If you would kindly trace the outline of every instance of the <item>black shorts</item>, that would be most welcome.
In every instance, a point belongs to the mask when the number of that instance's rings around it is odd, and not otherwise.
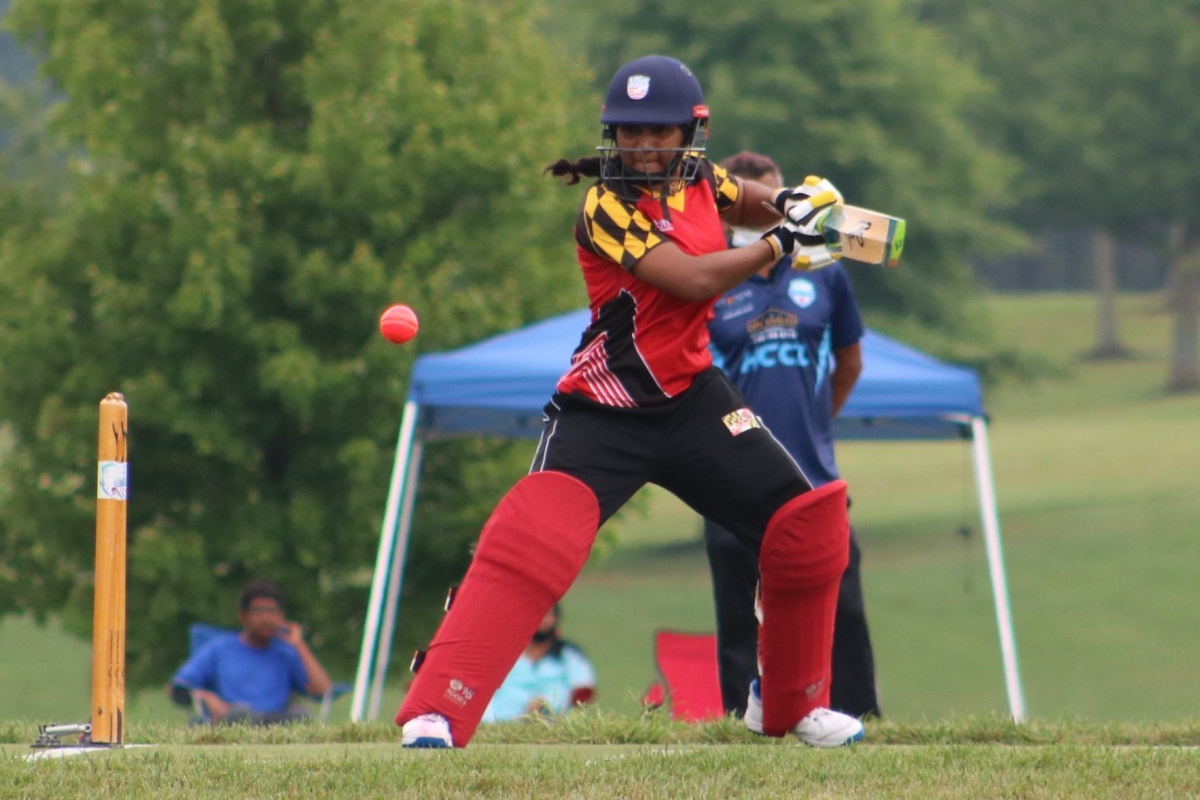
[[[602,522],[612,516],[643,484],[654,483],[669,490],[702,516],[713,520],[757,548],[771,516],[786,502],[811,488],[808,481],[786,450],[748,409],[747,403],[719,369],[711,368],[700,374],[686,392],[661,404],[633,409],[608,407],[579,396],[556,394],[545,408],[545,426],[530,472],[553,470],[573,476],[591,488],[599,502]]]

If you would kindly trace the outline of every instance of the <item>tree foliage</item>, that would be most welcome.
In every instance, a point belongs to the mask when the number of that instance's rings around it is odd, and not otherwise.
[[[980,107],[976,122],[998,142],[1028,165],[1020,183],[1025,221],[1060,224],[1096,224],[1119,234],[1129,234],[1130,219],[1175,218],[1182,208],[1196,208],[1198,169],[1189,156],[1200,119],[1193,103],[1180,102],[1200,85],[1200,6],[1193,0],[1129,0],[1098,2],[1083,0],[1013,0],[1000,4],[983,5],[954,0],[925,0],[926,14],[958,49],[999,86],[1003,102]]]
[[[1169,385],[1196,384],[1196,280],[1190,278],[1191,265],[1200,259],[1200,164],[1194,156],[1200,111],[1190,99],[1200,90],[1200,3],[1192,0],[1016,0],[984,5],[957,0],[924,0],[924,13],[999,86],[1003,103],[978,108],[976,122],[993,140],[1027,164],[1017,188],[1022,201],[1014,218],[1028,226],[1100,227],[1114,236],[1153,242],[1167,251],[1172,229],[1177,243],[1171,247],[1175,286],[1187,296],[1172,298],[1177,326]]]
[[[541,177],[541,167],[581,141],[568,121],[577,72],[550,52],[535,30],[534,0],[123,0],[22,0],[9,15],[17,32],[44,56],[43,70],[62,93],[49,122],[71,171],[59,209],[6,228],[0,241],[0,419],[5,421],[0,502],[0,613],[61,611],[81,633],[90,623],[96,404],[108,391],[123,391],[130,405],[129,675],[134,684],[160,679],[180,662],[190,620],[232,621],[237,590],[250,577],[269,577],[281,582],[323,656],[343,665],[356,653],[406,378],[416,351],[447,349],[580,303],[568,233],[576,199]],[[421,521],[432,542],[420,543],[409,573],[413,587],[457,573],[491,501],[520,471],[503,444],[472,442],[432,448]],[[401,300],[421,314],[421,336],[403,350],[387,344],[374,331],[379,311]],[[4,196],[21,205],[21,194],[5,184]]]

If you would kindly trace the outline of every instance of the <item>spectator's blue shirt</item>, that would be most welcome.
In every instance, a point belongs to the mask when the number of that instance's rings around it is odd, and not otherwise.
[[[531,703],[539,699],[554,713],[564,713],[570,709],[571,696],[576,689],[595,687],[595,675],[592,667],[584,655],[574,645],[564,644],[557,657],[549,654],[535,661],[522,654],[492,699],[483,716],[483,722],[495,722],[513,719],[528,714]]]
[[[303,662],[294,647],[278,639],[273,639],[266,647],[258,648],[246,644],[236,632],[216,636],[189,658],[172,679],[173,684],[212,691],[226,702],[247,704],[255,713],[280,712],[286,710],[292,693],[304,693],[309,681]]]
[[[792,455],[814,487],[838,478],[832,434],[832,387],[833,351],[860,342],[863,326],[848,276],[840,263],[809,272],[793,270],[785,259],[777,263],[766,278],[757,275],[722,295],[714,306],[714,316],[709,325],[714,363],[725,371],[766,426]]]

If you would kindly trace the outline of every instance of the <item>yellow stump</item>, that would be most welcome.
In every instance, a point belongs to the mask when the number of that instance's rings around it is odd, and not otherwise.
[[[126,539],[128,472],[127,429],[127,406],[121,393],[110,393],[100,404],[98,455],[95,577],[91,727],[91,741],[96,744],[122,745],[125,701],[126,571]]]

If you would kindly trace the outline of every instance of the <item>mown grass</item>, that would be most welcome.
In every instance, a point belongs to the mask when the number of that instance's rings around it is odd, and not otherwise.
[[[578,746],[538,748],[481,747],[458,753],[410,753],[383,746],[327,747],[316,748],[163,748],[32,764],[14,760],[0,765],[0,778],[15,797],[178,798],[415,797],[676,798],[770,798],[800,796],[818,798],[968,798],[991,797],[1052,798],[1147,798],[1192,796],[1197,789],[1197,756],[1193,751],[1075,746],[1049,748],[973,747],[860,748],[842,752],[809,752],[798,748],[696,747],[587,748]]]
[[[1166,746],[1200,747],[1200,721],[1139,723],[1119,722],[1097,723],[1074,719],[1047,722],[1036,720],[1020,725],[1004,714],[981,717],[965,717],[915,723],[876,719],[867,721],[865,745],[958,745],[981,744],[1038,745]],[[794,746],[792,739],[777,739],[750,734],[740,720],[730,717],[692,724],[675,721],[664,710],[628,713],[610,711],[593,706],[559,717],[537,717],[480,727],[471,745],[679,745],[734,744],[752,746]],[[196,726],[162,723],[132,724],[126,736],[126,744],[189,745],[286,745],[400,743],[401,730],[390,722],[340,723],[325,725],[310,723],[270,726]],[[37,736],[37,724],[29,721],[0,722],[0,745],[30,745]]]
[[[486,728],[467,751],[402,751],[395,726],[381,724],[201,729],[156,725],[132,729],[131,740],[153,745],[30,763],[26,747],[0,747],[0,795],[7,797],[197,797],[583,797],[587,798],[738,797],[1045,797],[1188,797],[1200,789],[1200,725],[1015,724],[1003,718],[969,719],[916,725],[887,722],[869,723],[867,744],[836,751],[811,750],[791,741],[754,737],[732,719],[691,726],[671,722],[664,714],[620,715],[593,709],[557,720],[510,723]],[[25,731],[11,723],[0,728],[0,738],[10,740]]]

